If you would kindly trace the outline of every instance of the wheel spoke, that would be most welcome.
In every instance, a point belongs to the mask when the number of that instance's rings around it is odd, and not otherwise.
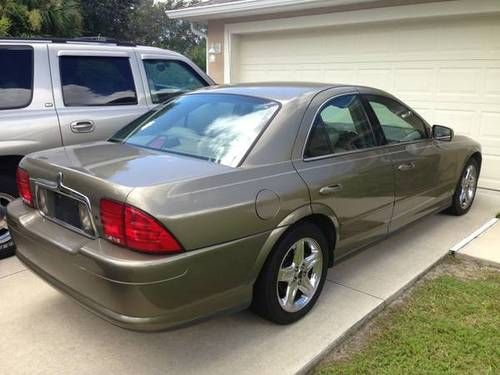
[[[466,189],[464,188],[462,188],[459,198],[460,204],[462,205],[466,203]]]
[[[294,250],[294,254],[293,261],[294,265],[298,266],[302,264],[304,260],[304,248],[305,242],[304,240],[300,240],[296,245]]]
[[[306,258],[305,258],[303,263],[304,265],[304,271],[307,272],[311,270],[314,266],[318,264],[319,260],[319,253],[317,252],[313,252]]]
[[[288,308],[292,308],[294,304],[296,295],[298,290],[298,284],[295,282],[291,282],[293,283],[289,283],[286,292],[284,299],[284,305],[288,307]]]
[[[304,277],[299,285],[299,289],[302,293],[308,297],[312,297],[312,296],[314,293],[315,289],[313,285],[308,277]]]
[[[290,283],[293,279],[295,274],[295,270],[293,266],[288,266],[290,267],[282,268],[279,271],[278,277],[278,281]]]
[[[323,255],[321,247],[315,239],[307,237],[299,239],[289,247],[287,252],[283,256],[277,275],[276,294],[280,305],[284,311],[291,313],[301,310],[311,302],[317,290],[320,281],[322,277],[323,265]]]
[[[471,167],[469,167],[466,169],[465,180],[468,180],[471,173]]]

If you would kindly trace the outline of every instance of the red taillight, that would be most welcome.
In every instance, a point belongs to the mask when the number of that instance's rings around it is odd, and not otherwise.
[[[148,214],[132,206],[105,199],[102,199],[100,205],[101,219],[105,238],[116,244],[138,251],[155,254],[168,253],[173,253],[182,251],[181,246],[168,230]]]
[[[126,247],[124,224],[124,205],[120,203],[108,200],[103,199],[100,203],[100,210],[101,220],[103,227],[103,232],[106,238],[112,242]]]
[[[30,178],[28,173],[24,169],[18,168],[16,174],[16,178],[18,190],[20,196],[26,205],[33,206],[33,198],[30,186]]]

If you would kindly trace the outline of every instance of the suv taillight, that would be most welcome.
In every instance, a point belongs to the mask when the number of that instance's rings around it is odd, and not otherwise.
[[[182,248],[178,242],[168,230],[151,216],[139,209],[129,205],[106,199],[102,199],[100,203],[100,213],[104,237],[110,241],[118,245],[142,252],[154,254],[176,253],[182,251]]]
[[[16,174],[16,178],[18,190],[20,196],[26,205],[33,207],[33,197],[30,186],[30,178],[28,172],[21,168],[18,168]]]

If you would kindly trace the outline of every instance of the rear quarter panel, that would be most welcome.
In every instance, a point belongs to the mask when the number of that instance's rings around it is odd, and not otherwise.
[[[186,250],[193,250],[242,238],[272,230],[281,225],[285,218],[302,207],[309,208],[309,197],[307,188],[289,161],[275,164],[257,167],[235,169],[220,175],[177,183],[173,186],[159,186],[136,188],[128,195],[127,202],[148,212],[162,222],[176,237]]]

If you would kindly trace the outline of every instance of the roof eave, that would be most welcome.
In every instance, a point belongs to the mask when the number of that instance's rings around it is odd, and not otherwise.
[[[170,19],[182,19],[194,21],[204,21],[216,19],[229,18],[247,16],[280,13],[332,6],[346,5],[372,2],[378,0],[242,0],[232,2],[208,5],[202,5],[168,11],[166,12]]]

